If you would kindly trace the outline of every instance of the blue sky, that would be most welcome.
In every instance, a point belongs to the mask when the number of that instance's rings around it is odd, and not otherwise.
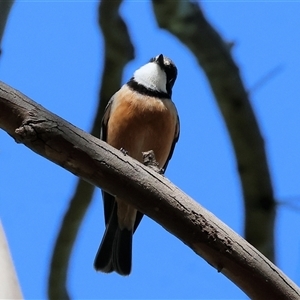
[[[299,210],[294,208],[300,200],[300,147],[299,132],[300,120],[299,53],[300,3],[295,2],[205,1],[201,5],[208,19],[222,35],[225,40],[234,42],[233,56],[239,67],[264,137],[276,199],[289,204],[279,206],[276,224],[276,254],[278,266],[299,285],[300,245],[299,222]],[[97,25],[97,3],[92,1],[17,1],[13,6],[3,41],[3,53],[0,59],[0,80],[19,90],[46,108],[86,131],[90,130],[96,104],[103,59],[103,41]],[[155,55],[162,53],[170,57],[177,65],[179,73],[173,92],[173,99],[178,109],[181,123],[181,136],[165,176],[241,235],[243,231],[243,206],[241,190],[231,143],[222,118],[203,72],[188,49],[169,33],[158,28],[149,1],[124,1],[121,11],[127,23],[136,49],[136,57],[125,69],[123,81],[127,81],[135,70]],[[126,278],[113,274],[96,273],[93,268],[93,260],[104,230],[101,195],[98,189],[81,228],[72,256],[69,275],[68,286],[71,296],[76,299],[109,298],[149,298],[246,299],[245,295],[229,280],[210,266],[181,242],[149,218],[145,217],[134,237],[133,264],[132,274]],[[77,180],[75,176],[34,153],[22,145],[17,144],[4,131],[0,131],[0,215],[8,239],[25,299],[44,299],[46,295],[50,258],[60,223]],[[263,77],[277,67],[277,74],[257,89],[253,88]]]

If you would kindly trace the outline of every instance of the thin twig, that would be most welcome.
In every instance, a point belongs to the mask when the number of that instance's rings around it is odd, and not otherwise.
[[[249,94],[252,94],[264,86],[268,82],[275,77],[280,74],[283,70],[284,69],[282,64],[280,64],[270,70],[263,76],[255,82],[249,90]]]

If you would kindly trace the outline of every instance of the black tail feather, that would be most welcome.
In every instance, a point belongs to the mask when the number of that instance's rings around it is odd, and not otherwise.
[[[115,203],[111,216],[108,223],[102,240],[94,261],[94,266],[97,271],[101,271],[107,273],[115,271],[121,275],[129,275],[131,271],[132,249],[132,230],[123,229],[122,231],[118,225],[117,210],[117,203]]]
[[[108,223],[102,240],[95,258],[94,262],[94,266],[97,271],[101,271],[107,273],[109,273],[113,271],[113,265],[112,261],[113,255],[113,249],[116,233],[118,229],[117,208],[115,203],[115,205]]]
[[[132,230],[123,229],[122,231],[119,227],[116,233],[114,246],[113,253],[113,266],[115,271],[121,275],[129,275],[131,271],[132,259]]]

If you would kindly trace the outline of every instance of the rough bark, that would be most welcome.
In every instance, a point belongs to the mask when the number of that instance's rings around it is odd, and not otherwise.
[[[257,250],[218,219],[181,191],[163,176],[103,142],[51,113],[22,94],[1,82],[0,87],[0,126],[18,142],[22,143],[37,153],[43,156],[83,179],[127,201],[172,233],[215,268],[226,276],[238,286],[252,299],[300,299],[300,289],[272,263]]]
[[[99,7],[99,25],[102,31],[104,39],[104,65],[100,87],[98,105],[92,127],[91,134],[95,136],[99,136],[102,116],[105,108],[110,98],[119,88],[121,84],[123,70],[125,65],[134,57],[134,51],[126,25],[118,12],[121,1],[101,0]],[[49,277],[48,292],[50,299],[68,299],[69,295],[66,287],[68,266],[72,249],[81,223],[92,199],[95,186],[79,178],[68,208],[63,219],[53,252]]]
[[[188,47],[195,56],[207,77],[225,122],[234,148],[238,171],[242,185],[245,208],[245,238],[271,260],[274,261],[274,242],[275,202],[263,139],[246,90],[240,77],[239,70],[231,56],[229,44],[223,41],[220,35],[207,21],[198,4],[185,1],[153,0],[153,7],[159,26],[169,31]]]

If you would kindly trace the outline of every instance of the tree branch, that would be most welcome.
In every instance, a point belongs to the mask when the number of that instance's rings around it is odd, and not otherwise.
[[[231,56],[228,44],[223,41],[221,37],[205,18],[198,4],[184,1],[152,0],[153,6],[159,26],[168,30],[190,49],[205,72],[217,101],[230,135],[235,152],[239,175],[241,180],[244,198],[246,215],[245,222],[245,238],[274,262],[274,238],[275,204],[272,185],[262,136],[247,94],[240,77],[239,70]]]
[[[252,299],[300,299],[300,289],[275,266],[257,250],[210,213],[181,191],[163,176],[103,142],[44,109],[24,95],[0,82],[0,127],[6,131],[17,141],[76,175],[116,196],[126,200],[168,230],[220,272],[226,276],[238,286]]]
[[[99,24],[101,27],[104,38],[104,66],[99,96],[99,102],[92,128],[91,134],[99,137],[101,120],[106,106],[110,98],[119,88],[121,84],[122,75],[124,66],[134,57],[134,51],[126,25],[118,12],[121,1],[101,0],[99,7]],[[48,288],[48,294],[50,299],[69,299],[66,285],[68,266],[71,253],[79,228],[92,198],[95,186],[79,178],[76,186],[67,211],[65,215],[57,238],[52,257]]]

